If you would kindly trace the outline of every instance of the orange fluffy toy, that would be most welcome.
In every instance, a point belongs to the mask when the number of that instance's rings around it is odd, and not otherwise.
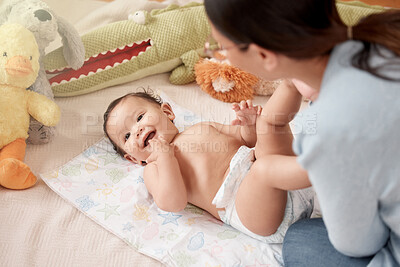
[[[195,66],[196,82],[200,85],[201,89],[216,99],[226,102],[239,102],[242,100],[253,99],[253,94],[262,95],[271,95],[275,89],[280,84],[280,80],[272,81],[265,81],[251,74],[229,64],[227,60],[220,62],[213,59],[201,59]]]

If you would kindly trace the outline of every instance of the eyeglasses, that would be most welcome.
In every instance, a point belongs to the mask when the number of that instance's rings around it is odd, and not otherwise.
[[[204,54],[209,57],[215,57],[216,54],[225,55],[226,55],[226,51],[230,49],[237,48],[241,50],[245,50],[248,49],[249,45],[250,44],[243,44],[245,43],[239,44],[235,44],[231,46],[227,47],[224,47],[214,40],[211,35],[207,38],[207,39],[204,46]]]

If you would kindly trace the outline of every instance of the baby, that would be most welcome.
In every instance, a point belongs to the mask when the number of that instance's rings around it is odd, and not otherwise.
[[[197,123],[180,133],[174,124],[175,115],[170,105],[146,93],[133,93],[114,100],[109,106],[104,116],[104,131],[118,153],[126,159],[137,164],[144,165],[144,182],[158,207],[164,211],[177,212],[183,210],[189,202],[207,211],[220,220],[249,235],[266,242],[282,242],[285,233],[290,224],[303,217],[309,217],[312,211],[313,193],[311,189],[291,191],[311,186],[306,171],[299,166],[292,150],[292,134],[290,130],[289,123],[301,104],[301,96],[291,81],[284,81],[277,89],[263,109],[255,105],[249,100],[231,105],[237,116],[230,126],[212,122]]]

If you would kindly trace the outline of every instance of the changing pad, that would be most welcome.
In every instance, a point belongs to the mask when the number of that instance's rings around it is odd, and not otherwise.
[[[122,158],[114,152],[111,144],[104,138],[58,169],[40,175],[44,182],[54,191],[100,225],[122,239],[136,250],[170,266],[277,266],[282,265],[281,256],[281,245],[263,243],[246,235],[223,223],[201,209],[189,204],[183,211],[175,213],[162,211],[156,206],[143,181],[143,167],[131,163]],[[189,126],[200,121],[200,118],[190,111],[183,108],[170,101],[166,95],[161,95],[164,101],[170,103],[176,115],[176,125],[180,131]]]

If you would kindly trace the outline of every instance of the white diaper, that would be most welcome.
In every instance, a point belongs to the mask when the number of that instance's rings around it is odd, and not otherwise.
[[[285,234],[290,225],[302,218],[309,218],[313,210],[315,193],[311,187],[305,189],[288,192],[287,202],[283,221],[275,233],[269,236],[261,236],[253,233],[242,224],[238,216],[235,205],[236,194],[243,179],[247,174],[255,159],[254,154],[254,150],[245,146],[241,146],[230,162],[230,170],[228,174],[213,200],[212,203],[218,208],[223,208],[226,210],[218,212],[220,217],[223,222],[252,237],[267,243],[282,243]]]

